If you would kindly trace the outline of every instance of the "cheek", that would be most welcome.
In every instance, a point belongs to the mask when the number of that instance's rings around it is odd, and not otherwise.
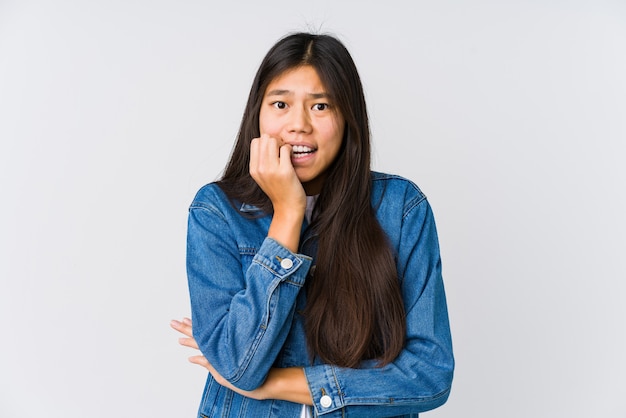
[[[281,131],[281,126],[277,122],[277,121],[270,118],[262,112],[261,111],[259,121],[259,128],[261,134],[267,134],[271,136],[277,136]]]
[[[329,147],[334,153],[338,152],[341,146],[343,139],[343,131],[344,131],[343,127],[339,127],[334,124],[328,127],[327,131],[325,132],[325,136],[327,139],[327,143]]]

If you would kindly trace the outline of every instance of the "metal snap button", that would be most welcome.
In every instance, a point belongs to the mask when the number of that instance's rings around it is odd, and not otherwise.
[[[331,406],[332,404],[332,400],[330,396],[326,395],[325,395],[320,398],[320,403],[322,407],[327,408]]]
[[[293,262],[292,260],[288,258],[283,258],[280,263],[282,268],[287,269],[287,270],[293,267]]]

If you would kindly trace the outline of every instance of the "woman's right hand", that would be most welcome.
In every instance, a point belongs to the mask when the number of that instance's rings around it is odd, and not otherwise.
[[[271,200],[275,212],[283,210],[301,210],[303,214],[306,206],[306,196],[302,185],[297,176],[291,161],[291,145],[284,144],[282,140],[264,134],[252,140],[250,148],[250,174],[256,182]]]
[[[264,134],[260,137],[252,139],[250,151],[250,174],[272,202],[274,212],[271,225],[268,231],[268,237],[274,239],[294,253],[298,250],[300,234],[306,206],[306,195],[303,187],[297,176],[291,161],[291,145],[284,144],[282,140]]]

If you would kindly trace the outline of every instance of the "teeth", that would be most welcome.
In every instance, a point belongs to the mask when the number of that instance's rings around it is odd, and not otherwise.
[[[312,152],[315,150],[307,146],[301,145],[294,145],[292,148],[292,152],[295,153],[307,153]]]

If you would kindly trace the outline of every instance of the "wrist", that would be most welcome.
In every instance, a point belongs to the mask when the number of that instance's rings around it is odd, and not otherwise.
[[[263,396],[267,399],[278,399],[312,406],[313,402],[309,390],[307,381],[303,369],[298,367],[290,367],[288,368],[272,368],[269,373],[266,381],[264,384],[264,391]]]
[[[274,212],[267,236],[278,242],[289,250],[295,253],[298,251],[300,235],[304,216],[304,211],[301,212],[292,210],[288,211],[283,211],[279,210]]]

